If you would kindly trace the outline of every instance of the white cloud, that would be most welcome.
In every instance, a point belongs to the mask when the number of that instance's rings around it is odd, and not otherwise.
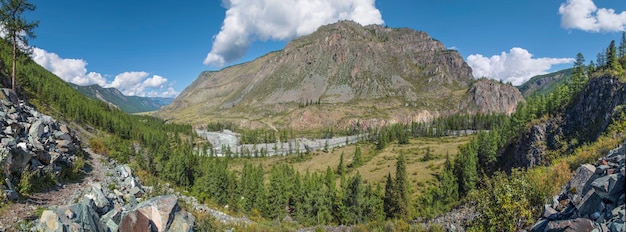
[[[287,40],[314,32],[319,26],[335,22],[339,20],[352,20],[364,25],[384,23],[380,12],[375,6],[374,0],[346,0],[342,1],[330,0],[225,0],[221,3],[227,9],[221,30],[214,38],[212,49],[205,58],[204,65],[223,66],[240,58],[244,55],[254,40]]]
[[[560,5],[559,12],[561,15],[561,26],[567,29],[578,29],[590,32],[613,32],[624,31],[626,28],[626,10],[616,14],[615,9],[598,8],[592,0],[567,0],[567,2]]]
[[[86,67],[88,63],[84,60],[80,59],[76,59],[60,58],[57,54],[49,52],[39,48],[33,48],[32,59],[37,63],[67,82],[82,86],[96,84],[106,88],[112,87],[117,89],[126,95],[131,96],[168,97],[175,97],[178,93],[167,83],[168,79],[158,75],[151,76],[146,72],[126,72],[116,75],[113,81],[109,82],[102,74],[95,72],[88,72]]]
[[[554,65],[571,63],[575,60],[572,58],[533,58],[533,55],[525,49],[517,47],[510,49],[509,53],[503,52],[499,55],[494,55],[490,57],[486,57],[480,54],[474,54],[467,57],[467,63],[472,68],[474,77],[486,77],[492,79],[501,80],[505,82],[510,82],[515,85],[520,85],[532,77],[536,75],[546,74],[549,69]]]
[[[67,59],[59,57],[57,54],[48,52],[39,48],[33,48],[32,57],[34,61],[67,82],[70,82],[79,85],[90,85],[92,84],[105,85],[106,80],[101,74],[92,72],[88,73],[86,68],[87,62],[81,59]]]

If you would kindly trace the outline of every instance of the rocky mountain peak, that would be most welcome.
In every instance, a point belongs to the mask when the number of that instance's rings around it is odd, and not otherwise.
[[[169,105],[155,114],[159,117],[185,123],[205,123],[209,121],[232,121],[247,127],[265,127],[316,128],[330,126],[347,125],[356,120],[369,120],[381,124],[398,122],[427,121],[439,116],[469,110],[473,112],[510,112],[516,105],[518,98],[511,98],[511,101],[501,102],[501,98],[488,97],[489,104],[476,105],[472,95],[484,93],[489,90],[468,92],[468,88],[475,82],[472,71],[457,51],[447,49],[441,42],[430,37],[427,33],[405,28],[393,28],[377,25],[362,26],[352,21],[341,21],[333,24],[322,26],[314,33],[293,40],[282,50],[270,53],[253,61],[229,67],[216,72],[204,72]],[[498,107],[491,109],[482,109],[493,105]],[[309,108],[311,102],[316,102],[315,106]],[[519,92],[511,87],[510,91]]]

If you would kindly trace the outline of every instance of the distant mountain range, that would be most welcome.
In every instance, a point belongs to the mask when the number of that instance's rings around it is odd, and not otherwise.
[[[174,98],[147,97],[131,96],[126,96],[117,89],[113,88],[104,88],[98,85],[81,86],[70,84],[76,89],[83,94],[90,98],[100,100],[114,106],[127,113],[136,113],[154,111],[158,110],[162,107],[170,104]]]
[[[343,21],[320,27],[315,33],[292,40],[281,50],[269,53],[250,62],[229,67],[219,71],[205,71],[174,100],[172,104],[156,112],[155,116],[178,122],[195,124],[216,121],[230,121],[247,128],[276,127],[300,129],[344,126],[359,123],[379,125],[397,122],[428,121],[440,116],[458,113],[512,113],[523,97],[515,87],[486,79],[478,80],[473,78],[471,69],[457,51],[448,49],[439,41],[430,37],[427,33],[405,28],[393,28],[377,25],[362,26],[352,21]]]
[[[572,78],[573,68],[569,68],[551,73],[535,76],[518,87],[518,88],[525,98],[526,97],[531,96],[537,94],[539,95],[549,93],[557,86],[562,83],[563,83]]]

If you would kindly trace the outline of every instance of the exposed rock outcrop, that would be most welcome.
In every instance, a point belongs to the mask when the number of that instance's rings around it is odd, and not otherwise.
[[[554,196],[552,203],[544,206],[542,218],[532,227],[531,231],[588,231],[592,230],[618,232],[624,231],[625,213],[625,164],[626,144],[612,150],[595,164],[585,164],[578,168],[573,176],[563,189],[559,195]]]
[[[626,112],[626,83],[620,81],[618,77],[606,76],[591,79],[579,95],[575,97],[573,102],[569,104],[562,114],[556,116],[532,125],[515,141],[511,143],[506,147],[500,160],[505,171],[515,167],[527,168],[537,165],[545,164],[546,149],[553,150],[559,149],[575,137],[577,143],[572,145],[582,144],[588,142],[595,141],[608,126],[612,122],[623,112]]]

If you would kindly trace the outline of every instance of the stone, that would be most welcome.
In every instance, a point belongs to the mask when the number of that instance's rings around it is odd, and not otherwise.
[[[177,210],[179,210],[177,203],[178,198],[174,195],[166,195],[162,196],[156,197],[140,203],[136,208],[135,211],[138,211],[147,216],[150,220],[156,227],[157,231],[165,231],[168,224]]]
[[[540,219],[531,227],[530,231],[544,231],[547,226],[549,222],[547,219]]]
[[[99,183],[91,183],[91,191],[87,194],[84,196],[94,201],[96,208],[97,206],[96,211],[101,214],[107,212],[109,209],[110,203],[102,191],[102,188]]]
[[[143,191],[138,187],[136,186],[132,188],[128,191],[129,193],[130,194],[136,197],[141,197],[143,195]]]
[[[170,226],[169,227],[168,231],[172,231],[189,232],[193,231],[193,229],[195,218],[190,214],[188,213],[176,212]]]
[[[103,226],[105,231],[118,231],[119,229],[119,225],[121,221],[121,216],[122,214],[118,209],[114,208],[101,217],[100,222]]]
[[[624,179],[622,175],[616,174],[610,174],[612,175],[607,175],[599,178],[593,181],[591,185],[596,191],[596,192],[602,199],[613,202],[616,202],[619,197],[624,191]]]
[[[544,204],[542,216],[545,218],[552,220],[556,219],[556,218],[558,215],[558,211],[554,210],[550,204],[546,204],[545,206]]]
[[[78,223],[83,230],[88,231],[103,231],[99,216],[95,209],[94,201],[90,198],[84,197],[82,201],[79,205],[80,209],[77,213],[76,218],[74,221]]]
[[[60,220],[59,216],[53,211],[51,210],[44,210],[42,214],[38,224],[37,226],[37,230],[40,231],[45,231],[64,232],[65,230],[63,224]]]
[[[76,215],[69,206],[65,211],[64,214],[68,219],[73,219],[77,216]]]
[[[596,172],[595,172],[596,174],[601,175],[605,174],[606,170],[610,168],[610,166],[606,165],[598,165],[600,166],[596,166]]]
[[[3,194],[4,198],[5,199],[9,201],[17,201],[19,197],[18,193],[14,190],[9,189],[7,190],[3,190]]]
[[[544,231],[554,231],[571,232],[588,231],[592,231],[594,228],[593,222],[591,220],[584,218],[578,218],[574,219],[558,221],[554,221],[548,222],[547,226],[546,226]]]
[[[595,212],[596,210],[602,202],[602,198],[598,195],[594,189],[590,189],[587,193],[577,205],[576,203],[576,208],[577,208],[580,215],[580,216],[585,217]]]
[[[123,216],[119,225],[119,231],[158,231],[156,227],[152,221],[145,215],[139,211],[131,211]]]
[[[36,120],[30,127],[28,132],[30,137],[34,139],[32,140],[39,140],[39,138],[41,138],[44,133],[44,128],[45,128],[42,120]]]
[[[61,131],[54,131],[54,133],[53,134],[55,139],[60,140],[66,140],[71,141],[72,139],[70,135]]]
[[[74,152],[76,151],[76,147],[73,145],[71,140],[56,140],[56,147],[60,150],[64,152]]]
[[[34,155],[33,153],[28,151],[24,149],[20,146],[17,146],[11,150],[9,157],[12,162],[9,165],[9,170],[12,172],[16,172],[20,171],[27,165],[30,160]]]
[[[611,232],[621,232],[625,231],[624,223],[622,222],[613,222],[611,223],[609,228]]]

